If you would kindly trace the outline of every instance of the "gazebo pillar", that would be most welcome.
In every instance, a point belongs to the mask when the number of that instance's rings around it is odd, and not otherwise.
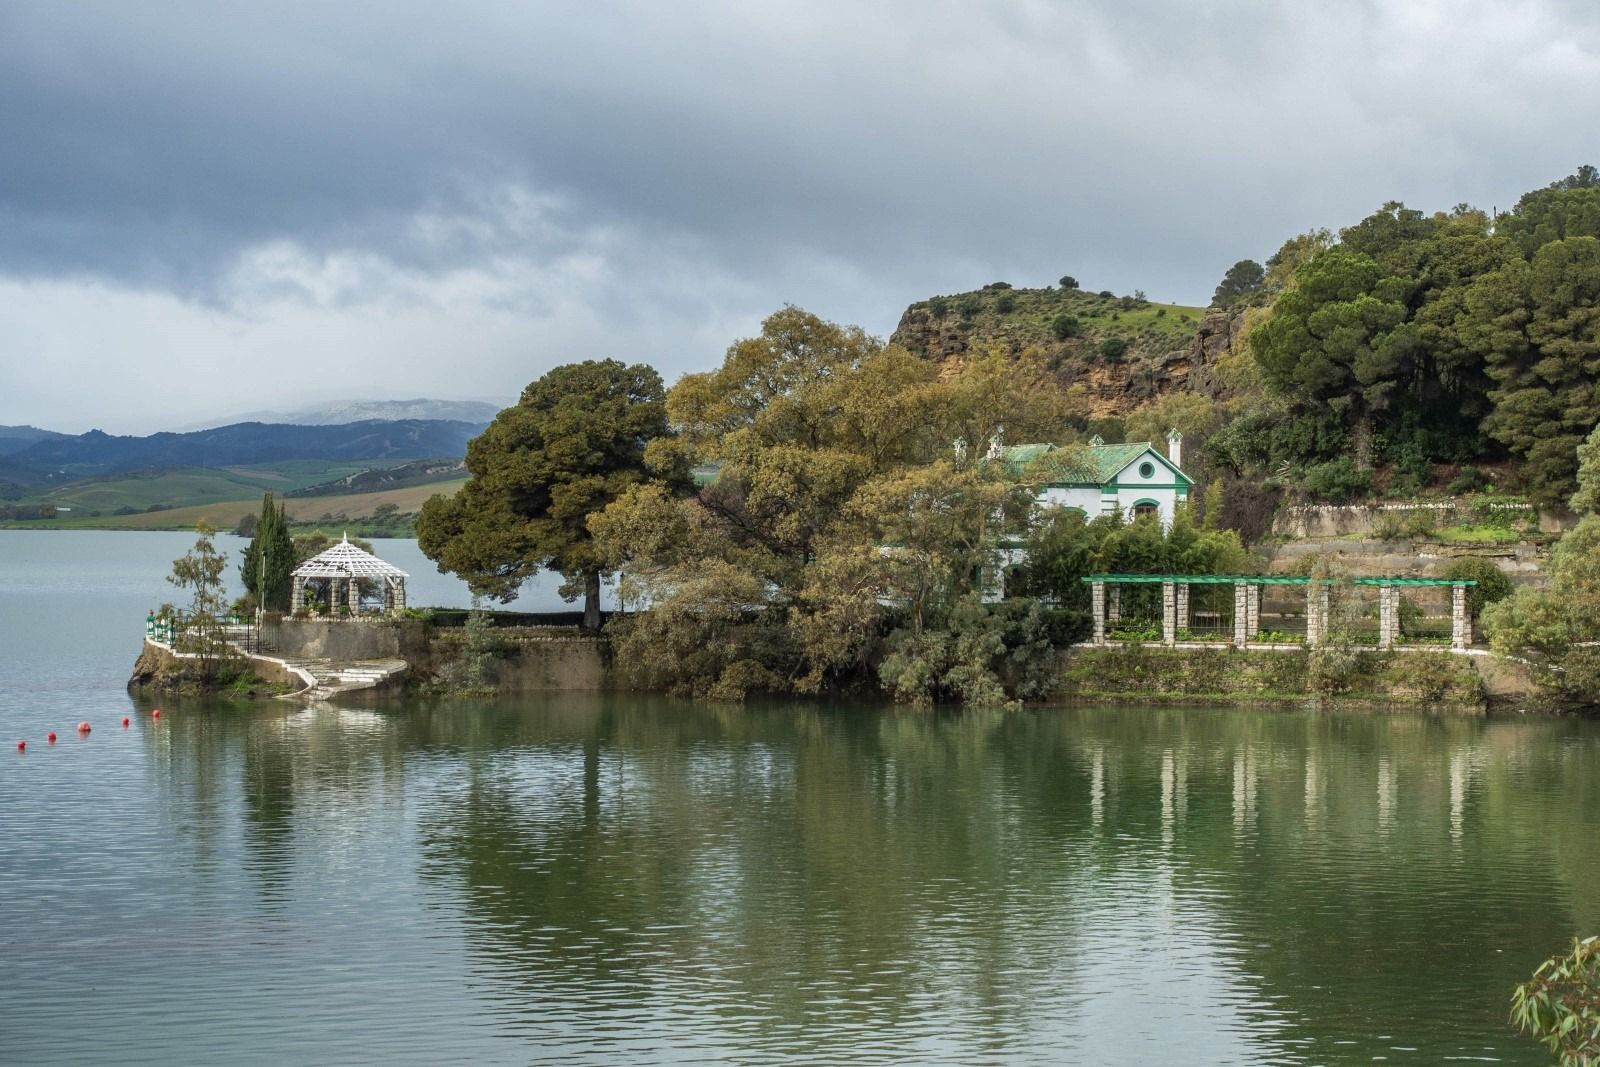
[[[1109,597],[1106,618],[1113,623],[1121,620],[1122,590],[1121,585],[1112,585],[1109,590]]]
[[[1460,650],[1465,649],[1471,644],[1472,638],[1471,622],[1467,607],[1467,589],[1465,585],[1458,584],[1452,587],[1452,648]]]
[[[1162,582],[1162,598],[1163,612],[1162,643],[1169,647],[1176,644],[1177,625],[1176,594],[1177,585],[1173,581]]]
[[[393,610],[397,612],[406,610],[406,589],[405,578],[401,577],[393,579],[394,598],[393,605]]]
[[[1236,581],[1233,585],[1234,596],[1233,635],[1233,644],[1238,647],[1245,647],[1253,633],[1248,630],[1249,614],[1248,597],[1249,584]]]
[[[1254,640],[1260,629],[1260,614],[1261,586],[1256,583],[1248,583],[1246,587],[1246,630],[1247,640]]]
[[[1097,646],[1104,646],[1106,642],[1106,583],[1102,581],[1093,581],[1091,585],[1091,592],[1093,628],[1092,643]]]
[[[1380,585],[1379,590],[1379,619],[1378,648],[1383,649],[1390,649],[1396,644],[1399,636],[1399,625],[1398,610],[1399,588],[1391,585]]]
[[[1307,586],[1306,627],[1306,644],[1308,648],[1320,648],[1326,639],[1329,611],[1329,592],[1327,583],[1313,579]]]
[[[1175,601],[1176,621],[1177,630],[1181,632],[1191,630],[1190,593],[1190,586],[1188,582],[1177,584]]]
[[[358,614],[360,605],[359,579],[353,576],[346,580],[346,595],[350,614],[354,616]]]
[[[305,610],[305,590],[306,578],[295,575],[292,579],[291,590],[290,615],[297,616]]]

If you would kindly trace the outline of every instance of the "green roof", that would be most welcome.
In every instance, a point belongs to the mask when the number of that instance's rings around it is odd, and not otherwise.
[[[1049,484],[1088,484],[1103,485],[1113,482],[1121,471],[1147,451],[1160,455],[1147,441],[1130,443],[1089,445],[1076,448],[1044,443],[1027,444],[1005,447],[1003,457],[1010,474],[1019,477],[1028,474]]]
[[[1085,575],[1080,580],[1085,583],[1128,584],[1150,584],[1171,582],[1175,584],[1248,584],[1271,585],[1308,585],[1314,580],[1306,576],[1264,575],[1224,575],[1107,573]],[[1443,586],[1472,586],[1477,584],[1475,580],[1423,578],[1398,576],[1381,577],[1360,577],[1348,579],[1354,585],[1420,587]],[[1335,585],[1336,579],[1321,579],[1322,584]]]

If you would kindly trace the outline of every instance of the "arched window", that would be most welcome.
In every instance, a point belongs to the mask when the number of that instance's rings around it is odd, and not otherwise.
[[[1131,510],[1132,516],[1136,519],[1145,516],[1159,516],[1159,505],[1155,500],[1143,499],[1133,503]]]

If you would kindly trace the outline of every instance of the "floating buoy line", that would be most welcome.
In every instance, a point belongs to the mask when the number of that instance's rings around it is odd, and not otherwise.
[[[75,729],[81,738],[86,738],[92,733],[92,724],[88,721],[83,721],[78,723]],[[16,752],[25,753],[27,749],[27,740],[19,739],[16,743]],[[53,745],[57,742],[57,732],[49,731],[46,735],[46,742]],[[151,719],[160,720],[163,711],[157,708],[151,710]],[[120,725],[124,728],[128,728],[132,722],[129,716],[123,716],[120,721]]]

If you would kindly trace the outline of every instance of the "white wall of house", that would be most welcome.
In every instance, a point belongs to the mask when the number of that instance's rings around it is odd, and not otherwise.
[[[1157,506],[1159,519],[1163,527],[1169,527],[1174,519],[1180,491],[1176,486],[1178,478],[1164,460],[1152,451],[1147,451],[1145,455],[1134,460],[1121,470],[1116,477],[1116,503],[1125,516],[1131,516],[1136,505],[1143,501],[1153,501]]]
[[[1093,519],[1101,514],[1101,490],[1096,487],[1069,487],[1051,486],[1042,490],[1035,499],[1038,507],[1071,507],[1083,511],[1088,519]]]

